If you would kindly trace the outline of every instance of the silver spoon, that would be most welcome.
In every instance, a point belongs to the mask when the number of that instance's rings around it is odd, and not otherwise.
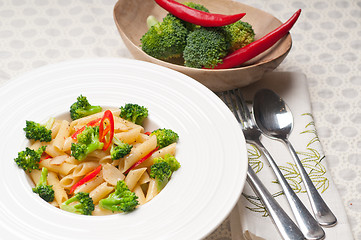
[[[271,138],[283,141],[288,148],[295,162],[307,191],[313,212],[318,223],[323,226],[329,227],[333,226],[338,222],[335,216],[324,201],[309,177],[302,164],[295,150],[288,139],[290,133],[293,127],[293,117],[291,112],[285,102],[277,94],[270,90],[266,89],[263,89],[258,91],[254,97],[253,107],[255,120],[258,126],[264,134]]]

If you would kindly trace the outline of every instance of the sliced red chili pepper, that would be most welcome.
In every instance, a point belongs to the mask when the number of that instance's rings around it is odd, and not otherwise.
[[[231,53],[224,58],[222,63],[212,69],[225,69],[234,67],[239,65],[251,59],[265,51],[272,46],[279,40],[286,35],[293,26],[297,20],[301,12],[300,8],[289,20],[274,30],[263,37]]]
[[[134,164],[127,170],[123,173],[125,174],[129,173],[129,171],[133,169],[142,163],[150,157],[154,152],[158,150],[158,147],[157,147],[154,149],[142,158],[139,160]]]
[[[104,143],[103,150],[106,150],[110,145],[112,141],[114,134],[114,118],[112,113],[110,110],[106,110],[104,113],[103,117],[100,122],[99,133],[99,141]],[[106,121],[107,121],[106,127],[104,128]],[[106,137],[109,132],[109,136],[108,138]]]
[[[175,16],[187,22],[205,27],[218,27],[228,25],[233,23],[241,19],[246,13],[241,13],[233,15],[226,15],[209,13],[194,9],[173,0],[155,0],[156,3],[164,9]]]
[[[47,159],[51,158],[52,157],[48,154],[44,152],[41,157],[39,163],[44,160]]]
[[[143,133],[149,136],[151,133],[152,132],[145,132]]]
[[[77,139],[77,135],[81,133],[85,128],[87,126],[93,126],[91,127],[98,125],[99,121],[100,123],[101,118],[100,118],[93,120],[86,124],[86,126],[84,126],[76,131],[76,132],[70,137],[75,140]]]
[[[69,193],[72,194],[75,190],[78,187],[82,185],[91,180],[97,176],[101,170],[102,166],[100,164],[96,169],[89,173],[75,184],[71,188]]]

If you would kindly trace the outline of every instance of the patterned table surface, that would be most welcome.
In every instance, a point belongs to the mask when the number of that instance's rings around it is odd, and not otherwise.
[[[331,173],[341,195],[355,239],[361,239],[361,96],[361,0],[316,0],[312,1],[288,0],[242,0],[243,3],[259,8],[272,14],[282,21],[287,20],[299,7],[304,11],[292,31],[293,47],[285,61],[278,67],[277,71],[298,71],[307,75],[314,116],[318,133],[326,155]],[[116,0],[0,0],[0,86],[5,83],[26,72],[44,65],[72,59],[103,57],[125,57],[132,58],[119,36],[112,17],[112,11]],[[231,239],[228,219],[206,239]]]

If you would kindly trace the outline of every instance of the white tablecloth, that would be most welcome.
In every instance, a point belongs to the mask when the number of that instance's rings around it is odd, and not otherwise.
[[[285,61],[278,67],[277,71],[295,71],[303,73],[307,76],[314,117],[319,136],[328,160],[328,165],[335,183],[341,195],[355,239],[361,239],[361,96],[361,0],[323,0],[311,1],[289,0],[242,0],[243,3],[257,7],[274,15],[282,21],[287,20],[299,7],[304,11],[292,31],[293,47]],[[112,11],[116,0],[85,0],[81,1],[61,0],[0,0],[0,86],[29,70],[48,64],[78,58],[111,57],[131,57],[119,36],[112,17]],[[225,220],[207,239],[231,239],[229,221]]]

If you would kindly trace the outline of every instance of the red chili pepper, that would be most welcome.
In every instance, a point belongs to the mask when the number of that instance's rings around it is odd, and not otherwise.
[[[129,173],[129,171],[133,169],[149,158],[154,152],[158,150],[158,147],[157,147],[154,149],[142,158],[139,160],[127,170],[123,173],[125,174]]]
[[[301,12],[300,8],[289,20],[274,30],[263,37],[235,51],[228,55],[224,58],[222,63],[212,69],[225,69],[234,67],[239,65],[251,59],[265,51],[272,46],[279,40],[286,35],[293,26],[297,20]]]
[[[182,4],[177,2],[173,0],[155,0],[156,3],[164,9],[175,16],[187,22],[205,27],[218,27],[228,25],[233,23],[241,19],[246,13],[241,13],[233,15],[226,15],[209,13],[194,9]]]
[[[110,110],[106,110],[104,113],[103,117],[100,122],[99,133],[99,141],[104,143],[103,150],[106,150],[110,145],[112,141],[114,134],[114,120],[112,112]],[[104,129],[104,124],[107,120],[108,122],[108,123]],[[106,137],[109,132],[109,135],[108,140]]]
[[[47,159],[51,158],[51,156],[44,152],[41,157],[39,163],[44,160]]]
[[[72,194],[75,190],[78,187],[82,185],[91,180],[97,176],[101,170],[102,166],[100,164],[96,169],[89,173],[75,184],[71,188],[69,193]]]
[[[76,131],[71,137],[71,138],[75,140],[77,139],[77,135],[81,133],[85,128],[87,126],[93,126],[91,127],[98,125],[98,124],[101,119],[102,118],[98,118],[98,119],[93,120],[86,124],[86,126],[84,126]]]
[[[149,136],[151,133],[152,132],[145,132],[143,133]]]

